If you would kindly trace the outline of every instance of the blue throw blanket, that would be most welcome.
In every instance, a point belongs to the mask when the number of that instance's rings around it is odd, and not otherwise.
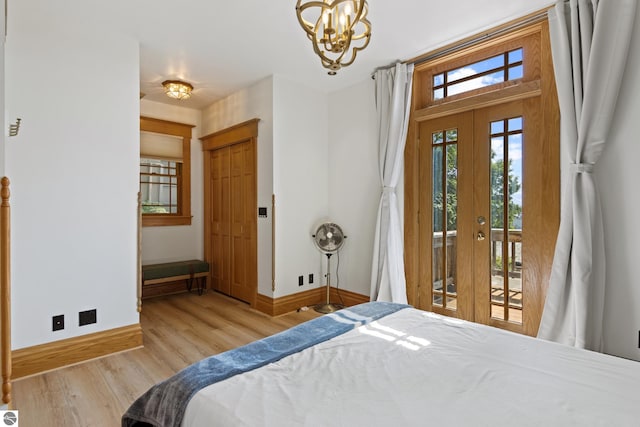
[[[235,349],[202,360],[184,369],[168,379],[155,385],[135,401],[122,417],[122,427],[135,426],[180,427],[187,404],[195,393],[209,385],[240,373],[246,372],[277,361],[287,356],[347,332],[359,326],[378,319],[407,307],[407,305],[382,302],[370,302],[332,313],[301,324],[277,334]]]

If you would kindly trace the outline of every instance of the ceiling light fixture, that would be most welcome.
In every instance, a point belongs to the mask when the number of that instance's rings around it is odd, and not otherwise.
[[[371,24],[367,19],[368,5],[366,0],[338,0],[308,1],[301,5],[302,0],[298,0],[296,6],[296,15],[302,27],[311,41],[315,52],[320,58],[323,66],[329,70],[328,75],[334,75],[341,68],[352,64],[356,57],[357,52],[364,49],[369,44],[371,33]]]
[[[185,100],[191,97],[193,86],[188,83],[176,80],[165,80],[162,84],[165,90],[166,95],[172,98],[180,100]]]

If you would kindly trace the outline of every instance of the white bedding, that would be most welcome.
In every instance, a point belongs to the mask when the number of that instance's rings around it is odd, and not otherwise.
[[[208,386],[196,394],[188,405],[183,422],[183,427],[224,426],[395,426],[640,426],[640,363],[564,346],[472,323],[456,320],[409,308],[258,369]]]

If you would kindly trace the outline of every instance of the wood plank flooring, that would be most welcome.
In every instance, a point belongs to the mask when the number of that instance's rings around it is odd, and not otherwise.
[[[13,385],[13,408],[19,410],[20,427],[59,427],[119,426],[122,414],[136,398],[154,384],[170,376],[181,369],[207,356],[225,351],[278,332],[319,315],[313,311],[295,312],[273,318],[251,309],[243,303],[214,292],[199,296],[195,294],[181,294],[144,300],[141,318],[144,340],[144,348],[128,351],[15,381]]]

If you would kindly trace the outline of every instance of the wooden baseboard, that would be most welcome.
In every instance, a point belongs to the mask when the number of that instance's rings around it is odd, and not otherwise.
[[[275,299],[261,294],[257,295],[255,309],[271,316],[278,316],[299,309],[300,307],[311,306],[326,302],[326,287],[320,287],[309,290],[281,297]],[[330,301],[336,303],[342,303],[346,306],[351,306],[370,301],[369,296],[367,296],[350,291],[341,289],[332,288],[330,290]]]
[[[12,351],[12,380],[27,376],[32,375],[114,353],[143,346],[141,324],[135,324],[127,326],[39,345]]]
[[[330,290],[330,298],[331,302],[335,303],[339,303],[343,304],[348,307],[368,302],[370,302],[370,298],[369,296],[342,289],[338,289],[333,287]],[[326,288],[323,293],[323,303],[326,299]]]

